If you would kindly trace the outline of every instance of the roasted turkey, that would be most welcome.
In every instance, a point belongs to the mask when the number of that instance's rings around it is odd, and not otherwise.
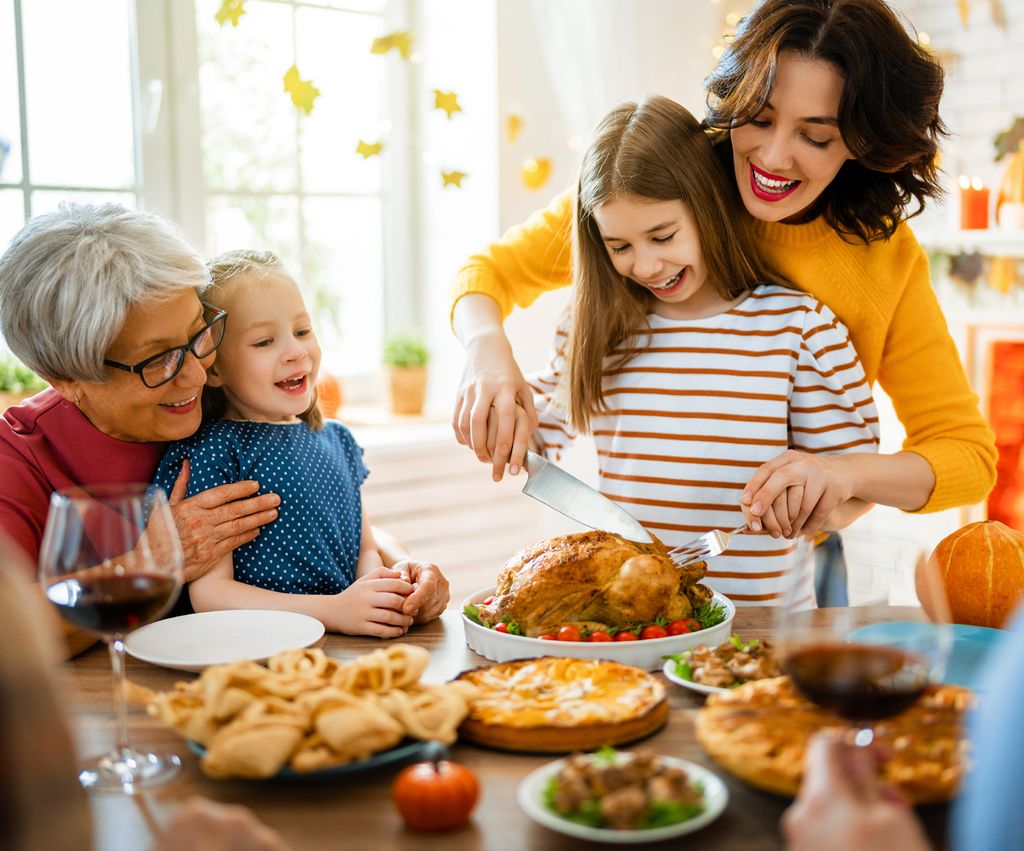
[[[593,629],[650,623],[660,616],[672,620],[686,616],[711,598],[711,589],[698,583],[707,571],[704,561],[679,569],[674,566],[661,542],[640,545],[604,531],[590,531],[542,540],[514,554],[500,572],[492,604],[480,607],[480,618],[494,623],[506,619],[516,622],[524,635],[533,636],[556,632],[561,626],[573,624]]]

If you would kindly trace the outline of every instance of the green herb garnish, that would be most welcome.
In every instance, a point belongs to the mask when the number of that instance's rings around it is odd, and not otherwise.
[[[722,623],[725,619],[728,611],[722,606],[716,603],[706,603],[698,608],[693,615],[701,624],[702,629],[707,629]]]

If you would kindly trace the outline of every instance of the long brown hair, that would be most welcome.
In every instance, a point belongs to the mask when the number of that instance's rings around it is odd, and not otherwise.
[[[251,283],[267,273],[274,272],[293,279],[278,256],[274,252],[242,249],[226,252],[207,262],[211,280],[209,287],[204,290],[204,299],[222,308],[230,308],[231,299],[245,280]],[[206,386],[202,395],[203,422],[222,418],[227,409],[227,398],[222,388]],[[311,405],[299,417],[313,430],[324,428],[324,420],[318,404],[318,392],[314,386]]]
[[[844,79],[838,114],[840,135],[855,159],[846,162],[809,211],[812,216],[822,216],[835,231],[867,242],[891,237],[902,219],[920,214],[927,199],[942,196],[936,156],[947,130],[938,113],[943,86],[943,68],[911,38],[898,17],[883,0],[765,0],[740,22],[736,36],[706,83],[708,96],[707,123],[721,130],[749,123],[764,109],[773,90],[779,54],[790,50],[804,58],[829,62]],[[722,157],[732,171],[732,150],[727,138],[722,140]]]
[[[600,205],[627,195],[659,201],[681,200],[694,218],[709,281],[725,299],[733,299],[763,282],[784,282],[763,257],[751,232],[733,176],[723,171],[706,133],[688,110],[668,98],[656,96],[619,105],[601,121],[581,163],[574,205],[573,240],[574,299],[567,355],[568,369],[559,392],[568,396],[566,403],[571,423],[579,431],[587,431],[591,417],[608,410],[602,394],[603,370],[622,367],[633,355],[624,351],[608,366],[604,362],[624,340],[647,331],[648,295],[615,271],[592,214]]]

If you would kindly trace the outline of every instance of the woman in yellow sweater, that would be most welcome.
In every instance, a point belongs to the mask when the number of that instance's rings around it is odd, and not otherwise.
[[[836,506],[851,499],[890,505],[908,511],[929,512],[981,501],[994,484],[996,452],[992,433],[981,415],[930,283],[927,257],[904,220],[941,193],[935,159],[945,128],[937,112],[943,84],[941,68],[911,39],[884,0],[765,0],[743,22],[731,46],[709,79],[707,124],[771,261],[791,282],[825,302],[849,329],[869,382],[878,381],[892,399],[907,433],[903,451],[893,454],[811,455],[789,451],[762,466],[741,496],[753,528],[788,537],[817,531]],[[569,191],[466,263],[459,273],[454,290],[453,325],[468,354],[453,421],[457,438],[494,466],[494,479],[521,469],[527,437],[537,425],[530,392],[514,360],[501,322],[515,304],[525,308],[542,292],[571,283],[570,238],[573,200]]]

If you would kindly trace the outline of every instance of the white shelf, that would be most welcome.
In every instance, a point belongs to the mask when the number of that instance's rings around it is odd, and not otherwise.
[[[991,256],[1024,257],[1024,229],[1011,230],[1007,229],[992,228],[983,230],[914,231],[917,239],[926,250],[937,250],[949,253],[976,252]]]

